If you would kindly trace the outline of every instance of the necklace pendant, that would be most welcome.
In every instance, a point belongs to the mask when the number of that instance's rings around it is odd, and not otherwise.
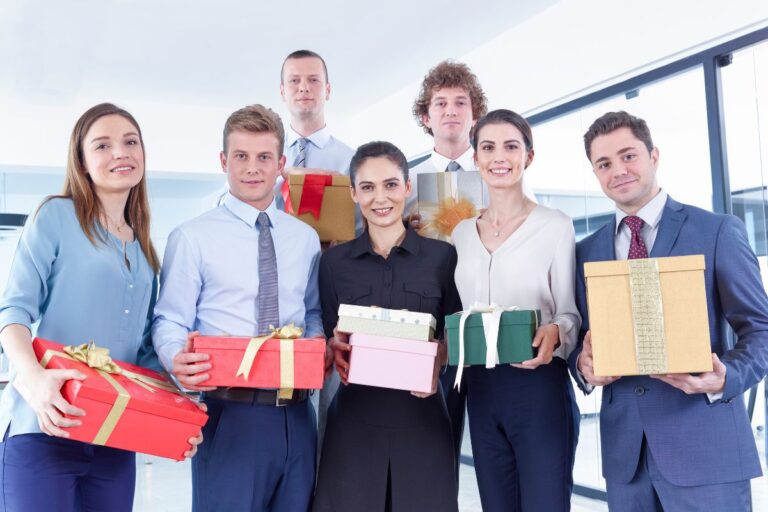
[[[495,231],[494,235],[495,237],[499,237],[500,235],[500,231]]]

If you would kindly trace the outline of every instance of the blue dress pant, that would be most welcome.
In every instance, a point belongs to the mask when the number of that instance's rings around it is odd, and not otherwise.
[[[532,370],[519,369],[508,365],[499,365],[492,369],[476,366],[466,368],[469,423],[476,473],[483,512],[543,511],[554,512],[569,510],[573,482],[572,472],[577,432],[575,415],[579,409],[575,406],[566,362],[556,357],[551,363]]]
[[[0,445],[0,479],[2,486],[0,497],[0,509],[4,512],[38,512],[45,511],[68,512],[131,512],[133,505],[136,469],[135,453],[108,447],[92,445],[57,437],[50,437],[44,434],[24,434],[6,438]]]
[[[628,484],[606,479],[609,509],[613,512],[660,512],[664,511],[685,512],[694,512],[703,510],[737,512],[750,512],[750,481],[746,480],[719,484],[683,487],[672,484],[663,477],[647,444],[644,439],[636,474]]]
[[[454,383],[457,370],[457,366],[449,366],[440,374],[440,381],[451,426],[451,430],[454,448],[456,481],[458,485],[461,451],[461,447],[463,438],[465,418],[467,391],[466,393],[466,379],[462,379],[463,381],[459,389],[454,388]]]
[[[315,414],[309,400],[281,407],[245,403],[207,398],[209,420],[203,428],[204,441],[192,461],[193,511],[198,512],[267,512],[307,512],[311,505],[315,481],[317,432]]]

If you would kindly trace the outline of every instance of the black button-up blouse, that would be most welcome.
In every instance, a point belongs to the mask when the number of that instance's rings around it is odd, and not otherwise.
[[[408,227],[407,232],[401,244],[393,248],[386,259],[374,252],[367,230],[355,240],[331,248],[323,254],[320,264],[319,284],[324,328],[327,337],[331,337],[338,320],[338,309],[340,304],[347,304],[407,310],[432,314],[437,320],[436,339],[442,338],[444,316],[461,310],[461,302],[454,281],[454,275],[457,259],[456,249],[448,243],[422,237]]]

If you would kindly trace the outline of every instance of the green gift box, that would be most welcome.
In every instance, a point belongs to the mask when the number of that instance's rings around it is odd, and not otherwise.
[[[498,328],[497,346],[499,364],[519,363],[534,357],[534,350],[531,345],[535,332],[539,324],[540,310],[506,310],[501,313]],[[489,307],[487,312],[473,312],[467,317],[464,328],[464,352],[463,365],[486,365],[486,339],[483,315],[493,316]],[[449,364],[454,366],[459,365],[459,345],[460,341],[459,328],[462,311],[445,317],[445,328],[447,333]],[[494,320],[489,317],[489,323]]]

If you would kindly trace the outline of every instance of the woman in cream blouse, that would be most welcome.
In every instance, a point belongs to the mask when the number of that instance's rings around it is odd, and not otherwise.
[[[572,468],[578,429],[578,413],[566,364],[567,356],[575,345],[580,319],[574,300],[575,240],[571,219],[561,212],[535,203],[523,194],[523,177],[534,156],[531,128],[523,117],[508,110],[495,110],[478,121],[473,142],[477,166],[489,190],[489,207],[480,216],[460,222],[452,234],[458,255],[455,279],[464,310],[477,303],[541,310],[541,323],[531,344],[538,350],[535,358],[516,365],[499,365],[492,369],[476,366],[465,369],[470,429],[476,470],[483,510],[488,512],[517,510],[554,512],[569,509],[572,484]]]

